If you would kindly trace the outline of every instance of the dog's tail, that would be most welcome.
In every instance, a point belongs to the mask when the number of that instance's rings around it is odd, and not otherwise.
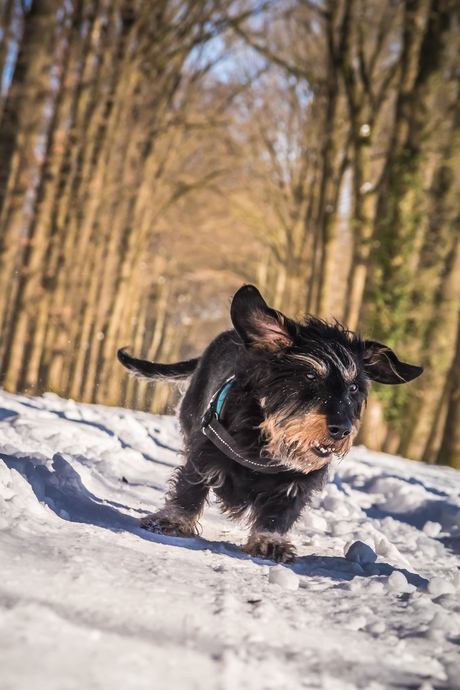
[[[197,367],[200,358],[198,358],[171,364],[162,364],[134,358],[126,353],[126,347],[118,350],[117,356],[119,360],[131,373],[137,377],[151,380],[166,381],[180,381],[185,380],[191,376]]]

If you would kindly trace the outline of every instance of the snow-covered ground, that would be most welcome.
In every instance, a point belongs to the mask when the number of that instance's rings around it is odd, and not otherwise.
[[[326,491],[292,530],[300,558],[293,567],[248,558],[240,549],[246,535],[243,527],[223,518],[212,504],[202,517],[202,537],[188,540],[152,535],[138,528],[138,517],[159,507],[180,445],[176,420],[126,410],[79,404],[49,394],[39,399],[0,393],[0,690],[86,690],[116,688],[142,690],[264,690],[310,688],[334,690],[401,688],[460,688],[460,473],[448,468],[427,466],[357,448],[336,467]]]

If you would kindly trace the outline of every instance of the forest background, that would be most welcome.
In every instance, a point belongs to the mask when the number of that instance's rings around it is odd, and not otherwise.
[[[460,2],[454,0],[1,0],[0,211],[0,383],[6,390],[34,395],[49,391],[79,400],[160,412],[171,411],[175,396],[169,389],[128,379],[116,359],[116,348],[128,345],[134,355],[166,362],[197,355],[218,332],[229,327],[229,297],[244,282],[256,283],[270,304],[294,317],[307,312],[337,320],[395,348],[401,359],[426,366],[424,375],[408,387],[375,386],[359,439],[370,447],[426,461],[460,466]]]

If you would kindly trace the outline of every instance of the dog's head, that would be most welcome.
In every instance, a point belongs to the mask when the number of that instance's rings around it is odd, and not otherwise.
[[[304,323],[295,322],[267,305],[255,287],[248,285],[242,287],[233,298],[231,309],[232,322],[246,349],[247,355],[244,359],[244,371],[262,409],[264,420],[260,426],[267,454],[290,467],[304,472],[320,468],[331,460],[333,455],[344,456],[349,450],[358,430],[363,409],[371,381],[393,385],[406,383],[421,375],[423,368],[401,362],[390,348],[377,342],[365,340],[337,324],[333,325],[309,316]]]

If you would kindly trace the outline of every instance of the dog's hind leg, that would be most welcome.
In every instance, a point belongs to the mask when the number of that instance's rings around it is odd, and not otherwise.
[[[186,463],[176,470],[172,488],[169,492],[164,506],[156,512],[141,519],[140,523],[141,527],[151,532],[180,537],[192,537],[198,534],[197,524],[205,503],[209,490],[207,480],[189,458]]]

